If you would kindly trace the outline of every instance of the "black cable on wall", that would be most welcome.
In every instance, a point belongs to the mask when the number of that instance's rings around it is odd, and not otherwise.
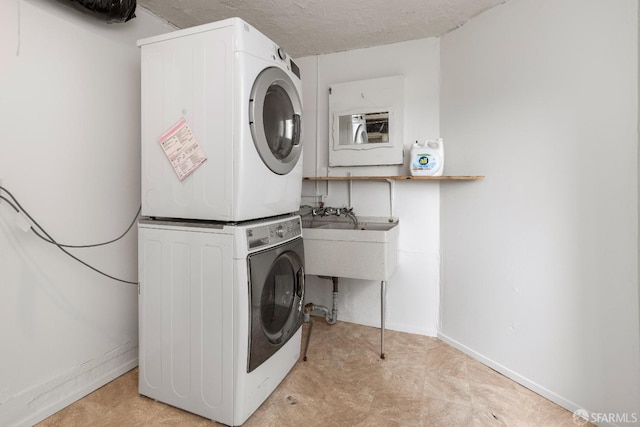
[[[32,226],[30,229],[40,238],[46,242],[54,245],[64,253],[76,261],[82,264],[88,268],[104,276],[116,281],[124,283],[138,285],[138,282],[121,279],[106,273],[87,263],[71,253],[66,248],[89,248],[101,246],[116,242],[124,237],[131,229],[136,222],[141,210],[139,207],[132,222],[126,230],[126,231],[116,238],[108,241],[94,244],[82,245],[68,245],[59,243],[49,235],[46,231],[22,206],[9,190],[4,187],[0,186],[0,192],[6,193],[11,200],[0,194],[0,199],[5,201],[18,213],[22,213],[30,220],[32,224],[40,230],[41,234]]]

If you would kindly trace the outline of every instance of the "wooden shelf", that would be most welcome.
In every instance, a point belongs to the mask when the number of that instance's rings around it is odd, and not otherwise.
[[[365,180],[369,181],[384,180],[384,181],[391,180],[422,180],[426,181],[463,180],[480,180],[484,179],[484,176],[331,176],[329,177],[304,177],[303,181],[348,181]]]

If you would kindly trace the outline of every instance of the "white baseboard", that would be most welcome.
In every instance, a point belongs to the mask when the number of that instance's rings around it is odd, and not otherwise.
[[[30,427],[59,411],[134,368],[138,365],[138,346],[128,349],[110,359],[79,369],[72,370],[22,392],[3,405],[3,411],[8,410],[5,414],[8,418],[3,416],[4,420],[1,424],[17,427]]]
[[[579,409],[585,410],[589,413],[591,413],[588,408],[584,408],[578,405],[574,402],[556,393],[504,366],[488,358],[474,350],[455,340],[440,332],[439,331],[437,338],[468,355],[476,360],[500,373],[527,388],[553,402],[573,413]],[[618,425],[605,422],[597,424],[602,427],[606,426],[615,427]]]
[[[404,324],[386,321],[385,324],[385,330],[408,333],[433,337],[437,337],[437,330],[430,328],[417,328],[413,325]],[[371,320],[360,317],[354,318],[348,315],[340,314],[338,316],[338,321],[356,324],[366,326],[377,328],[381,328],[380,319]]]

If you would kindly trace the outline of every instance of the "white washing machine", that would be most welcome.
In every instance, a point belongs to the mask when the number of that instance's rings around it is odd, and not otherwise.
[[[267,398],[299,359],[303,318],[304,280],[304,259],[300,216],[287,216],[265,221],[255,221],[234,225],[218,223],[144,219],[139,222],[139,343],[140,349],[139,392],[143,395],[231,426],[241,425]]]
[[[137,43],[141,48],[142,120],[141,150],[142,172],[141,182],[142,212],[143,216],[224,221],[240,221],[274,216],[297,211],[300,205],[302,173],[302,118],[301,83],[299,69],[282,49],[250,25],[237,17],[141,40]],[[192,149],[207,160],[195,169],[189,168],[189,161],[180,165],[190,172],[185,178],[178,178],[177,166],[172,164],[159,142],[160,138],[178,123],[185,123],[193,136],[184,147],[188,160]]]

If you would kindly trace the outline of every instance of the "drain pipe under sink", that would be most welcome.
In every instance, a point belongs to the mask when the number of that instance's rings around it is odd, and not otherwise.
[[[305,347],[303,360],[307,361],[307,354],[313,326],[310,316],[311,312],[316,310],[324,312],[325,321],[330,325],[337,323],[338,308],[337,310],[338,287],[338,277],[318,276],[322,278],[331,279],[333,283],[333,294],[332,307],[331,312],[327,307],[320,305],[316,305],[312,303],[309,303],[304,306],[303,314],[305,323],[310,323],[310,327],[309,329]]]
[[[315,310],[322,311],[324,314],[326,322],[331,325],[335,324],[337,321],[337,315],[338,311],[337,308],[338,286],[338,278],[336,277],[318,276],[320,277],[332,280],[333,284],[333,295],[332,308],[330,311],[327,307],[320,305],[316,305],[312,303],[306,304],[304,308],[304,318],[305,322],[309,320],[310,313]]]

